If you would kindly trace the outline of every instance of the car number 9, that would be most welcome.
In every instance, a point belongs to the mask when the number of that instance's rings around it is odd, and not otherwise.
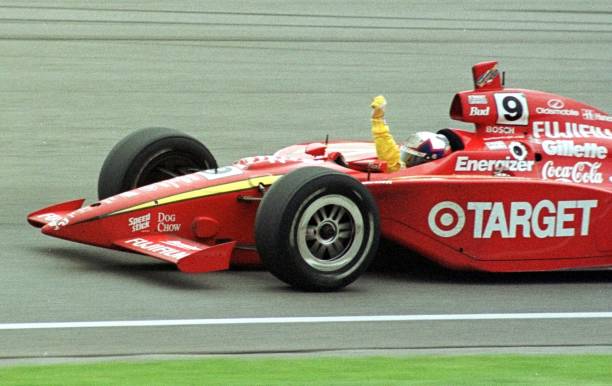
[[[497,124],[523,125],[527,125],[528,123],[529,112],[526,97],[521,93],[498,93],[494,95],[497,109]]]

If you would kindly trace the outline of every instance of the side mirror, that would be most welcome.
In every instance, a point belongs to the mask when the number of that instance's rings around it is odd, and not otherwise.
[[[320,143],[311,143],[307,145],[305,149],[305,153],[310,155],[314,157],[322,156],[325,155],[327,145]]]
[[[364,160],[353,161],[348,163],[349,167],[355,170],[371,173],[383,173],[387,172],[388,168],[387,162],[382,160],[374,159]]]

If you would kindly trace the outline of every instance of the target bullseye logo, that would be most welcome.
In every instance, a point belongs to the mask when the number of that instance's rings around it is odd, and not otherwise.
[[[443,201],[432,207],[429,213],[428,220],[428,224],[432,232],[438,236],[447,238],[457,235],[463,228],[465,224],[465,212],[457,203],[450,201]]]

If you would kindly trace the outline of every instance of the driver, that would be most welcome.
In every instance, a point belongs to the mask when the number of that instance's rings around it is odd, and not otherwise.
[[[443,157],[451,152],[449,141],[444,135],[427,132],[418,132],[409,136],[407,140],[398,147],[384,119],[385,107],[387,103],[385,99],[381,94],[373,99],[371,104],[372,110],[371,120],[372,128],[372,134],[375,144],[377,156],[380,160],[387,162],[388,172],[394,172],[400,170],[401,166],[410,167]]]

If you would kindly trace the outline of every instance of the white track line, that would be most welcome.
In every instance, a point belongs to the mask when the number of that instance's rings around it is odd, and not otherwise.
[[[156,327],[179,326],[224,325],[273,324],[322,323],[371,322],[437,321],[500,320],[551,319],[597,319],[612,318],[612,312],[562,312],[560,313],[502,313],[480,314],[444,314],[422,315],[383,315],[361,316],[335,316],[313,317],[278,317],[244,318],[196,319],[156,320],[106,321],[54,322],[18,323],[0,323],[0,330],[63,329],[96,328],[123,327]]]

